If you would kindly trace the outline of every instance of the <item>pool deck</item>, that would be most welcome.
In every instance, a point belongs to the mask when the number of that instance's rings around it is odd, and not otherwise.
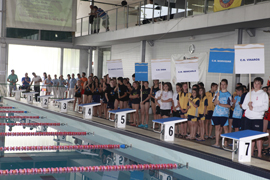
[[[221,149],[214,148],[208,145],[202,144],[195,141],[185,140],[186,139],[175,138],[175,141],[172,143],[168,143],[174,145],[192,149],[205,153],[223,158],[231,160],[232,156],[232,153]],[[153,131],[135,127],[128,125],[127,125],[125,129],[120,129],[123,131],[127,131],[127,132],[136,134],[136,136],[140,136],[140,139],[144,138],[142,137],[148,138],[152,138],[160,141],[163,142],[160,138],[160,134],[153,132]],[[87,123],[88,122],[93,122],[91,121],[98,123],[111,127],[115,128],[115,123],[110,121],[103,118],[99,118],[95,117],[94,116],[92,120],[84,120],[82,114],[77,112],[72,111],[70,107],[74,105],[70,103],[69,104],[69,109],[67,113],[62,115],[73,117],[77,117],[73,120],[76,120],[76,118],[80,118],[80,121]],[[256,167],[261,169],[264,170],[270,171],[270,161],[258,159],[253,157],[250,163],[245,163],[245,165]],[[41,103],[34,102],[32,105],[26,103],[28,102],[24,99],[21,99],[21,101],[16,101],[19,103],[23,103],[27,105],[28,106],[34,106],[34,107],[43,109],[47,111],[52,111],[60,114],[57,115],[61,115],[60,110],[59,108],[52,105],[52,102],[50,102],[48,108],[44,109],[45,108],[41,108]],[[9,98],[8,96],[7,100],[15,101],[15,98]],[[169,142],[165,142],[166,144]]]

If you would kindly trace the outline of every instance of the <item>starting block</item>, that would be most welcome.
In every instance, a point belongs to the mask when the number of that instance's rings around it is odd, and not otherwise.
[[[171,117],[169,118],[159,119],[151,121],[153,122],[153,131],[159,133],[160,133],[160,139],[166,141],[174,141],[175,133],[175,124],[185,122],[188,120],[186,119],[175,117]],[[161,124],[161,131],[156,131],[154,130],[155,126],[155,123]]]
[[[21,93],[26,91],[24,90],[13,90],[12,92],[16,93],[15,94],[15,100],[20,101]]]
[[[47,95],[43,96],[39,96],[37,97],[41,99],[41,105],[43,108],[47,108],[48,106],[50,96],[51,97],[55,97],[52,95]]]
[[[137,111],[134,109],[126,108],[128,109],[123,109],[113,110],[109,111],[109,118],[110,120],[110,116],[111,112],[113,114],[115,114],[115,118],[114,123],[115,121],[115,127],[120,128],[125,128],[126,126],[126,116],[128,113],[132,113]]]
[[[222,148],[225,150],[232,152],[232,159],[233,161],[242,162],[250,162],[251,160],[251,151],[252,141],[258,139],[265,137],[266,137],[270,134],[266,133],[257,131],[249,130],[243,130],[245,131],[232,132],[234,133],[221,134],[222,140]],[[225,147],[224,146],[224,141],[226,138],[231,139],[233,140],[233,144],[232,149],[228,149]]]
[[[92,119],[93,115],[93,107],[95,106],[99,106],[102,104],[100,103],[90,103],[88,104],[81,104],[77,106],[81,107],[86,109],[83,110],[83,118],[86,119]]]
[[[22,93],[22,94],[27,96],[27,103],[29,104],[33,104],[33,96],[36,94],[38,94],[38,92],[25,92],[27,93]]]
[[[73,101],[75,100],[72,98],[66,98],[68,99],[63,99],[57,100],[55,101],[60,103],[60,112],[63,113],[67,113],[68,103],[68,102]]]

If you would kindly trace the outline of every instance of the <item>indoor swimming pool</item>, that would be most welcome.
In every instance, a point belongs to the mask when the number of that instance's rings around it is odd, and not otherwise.
[[[110,180],[114,179],[125,180],[146,180],[201,179],[209,180],[212,179],[269,179],[270,175],[269,171],[255,167],[237,163],[225,158],[213,155],[199,151],[200,146],[198,144],[198,151],[171,143],[167,143],[141,134],[122,129],[118,129],[93,121],[85,121],[80,118],[43,109],[11,100],[5,99],[3,106],[16,107],[15,111],[30,111],[26,114],[8,113],[1,113],[1,116],[38,116],[44,118],[36,119],[25,119],[1,118],[0,123],[9,123],[8,125],[0,126],[0,133],[9,133],[7,134],[2,134],[0,144],[0,170],[27,170],[32,173],[21,174],[3,175],[0,176],[0,180],[52,180]],[[81,170],[72,170],[68,172],[46,172],[45,169],[43,173],[31,172],[31,168],[53,168],[82,167],[90,167],[95,167],[94,169],[81,172]],[[144,169],[128,169],[133,165],[142,165],[144,164],[177,164],[178,168],[170,169],[148,169],[146,165]],[[122,165],[129,168],[124,170],[103,170],[97,171],[97,166],[104,166],[109,167],[116,165]],[[107,145],[126,145],[126,148],[114,148]],[[50,123],[48,124],[30,124],[28,123]],[[10,147],[4,151],[1,147]],[[84,149],[82,148],[88,146],[93,148]],[[25,124],[9,124],[11,123],[27,123]],[[90,146],[92,145],[106,145],[104,146]],[[72,132],[77,132],[77,134],[72,134]],[[62,132],[66,132],[66,136]]]

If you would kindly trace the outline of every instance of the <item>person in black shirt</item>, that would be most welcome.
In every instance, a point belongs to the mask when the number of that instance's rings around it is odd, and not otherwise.
[[[81,104],[81,97],[82,95],[81,94],[82,88],[81,84],[81,80],[78,80],[76,85],[75,86],[75,99],[73,105],[73,109],[75,112],[76,101],[78,101],[78,105]]]
[[[87,81],[84,82],[83,89],[85,90],[84,93],[85,96],[83,104],[91,103],[92,101],[92,97],[94,89],[93,86],[93,81],[91,76],[89,76]]]
[[[127,95],[127,88],[123,83],[123,79],[124,78],[120,77],[118,79],[118,85],[119,97],[118,97],[120,104],[120,109],[124,109],[124,101],[127,99],[125,99]]]
[[[127,78],[124,78],[123,81],[123,83],[126,87],[127,96],[123,99],[125,99],[124,102],[124,108],[128,108],[129,96],[129,91],[128,87]]]
[[[114,108],[115,110],[118,109],[119,102],[119,98],[118,95],[120,94],[118,90],[118,88],[117,79],[115,78],[113,78],[113,83],[114,83],[113,87],[115,87],[115,90],[114,90],[116,94],[115,93],[115,97]]]
[[[114,105],[115,101],[116,94],[114,84],[114,80],[110,80],[110,86],[107,86],[105,93],[105,96],[108,103],[107,102],[107,107],[108,111],[115,109]],[[114,117],[113,117],[114,115],[112,115],[112,119],[114,119]]]
[[[110,85],[106,83],[108,82],[109,84],[109,81],[107,81],[107,75],[106,76],[105,75],[103,79],[102,90],[102,101],[103,103],[102,110],[104,114],[104,118],[106,119],[108,118],[107,115],[108,114],[107,111],[107,104],[108,102],[105,96],[105,93],[108,85],[110,86]]]
[[[155,98],[156,92],[158,92],[160,90],[159,87],[159,80],[154,80],[153,83],[154,84],[151,89],[151,106],[154,118],[154,120],[159,118],[157,118],[156,110],[156,106],[157,106],[155,102]]]
[[[131,95],[129,96],[132,100],[132,109],[135,109],[136,111],[137,112],[133,113],[133,117],[134,121],[136,124],[131,124],[134,126],[138,126],[140,122],[139,115],[138,110],[139,112],[140,98],[140,92],[139,85],[137,81],[133,82],[133,90],[131,91]]]
[[[99,80],[96,76],[94,82],[93,86],[94,84],[93,93],[93,102],[98,103],[100,103],[100,96],[101,98],[100,94],[102,91],[101,86],[99,82]],[[93,115],[96,116],[101,117],[101,106],[96,106],[94,107],[94,111]],[[89,103],[91,103],[90,101]]]
[[[145,128],[148,128],[149,115],[150,99],[151,94],[149,93],[151,93],[151,89],[149,87],[149,83],[150,82],[146,81],[144,83],[143,81],[143,86],[141,92],[142,90],[142,101],[140,105],[141,105],[141,114],[142,124],[137,127]],[[146,124],[144,124],[145,120],[144,118],[146,117]]]

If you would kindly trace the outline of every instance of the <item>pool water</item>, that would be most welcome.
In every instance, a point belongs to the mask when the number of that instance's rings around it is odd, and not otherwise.
[[[48,118],[34,120],[34,122],[53,123],[68,123],[64,126],[37,127],[17,126],[10,127],[8,126],[0,126],[0,132],[57,132],[61,131],[88,132],[95,133],[84,136],[68,136],[64,137],[60,136],[12,136],[0,137],[0,147],[33,146],[74,145],[86,145],[91,144],[95,145],[104,144],[125,144],[133,147],[125,149],[89,150],[56,150],[34,151],[12,151],[0,152],[0,169],[3,170],[31,168],[71,167],[90,166],[113,165],[153,164],[161,164],[174,163],[181,164],[181,167],[177,169],[161,170],[119,171],[86,172],[47,174],[21,175],[14,175],[0,176],[1,180],[17,179],[20,180],[51,180],[109,180],[115,179],[124,180],[152,180],[203,179],[208,180],[217,179],[264,179],[264,178],[215,163],[164,147],[144,141],[103,128],[77,121],[71,117],[70,118],[45,111],[41,109],[36,109],[11,102],[8,102],[10,106],[18,107],[18,110],[30,111],[29,115],[34,115],[45,116]],[[0,119],[0,123],[7,123],[20,122],[25,120],[13,119]],[[19,115],[10,113],[7,115]]]

